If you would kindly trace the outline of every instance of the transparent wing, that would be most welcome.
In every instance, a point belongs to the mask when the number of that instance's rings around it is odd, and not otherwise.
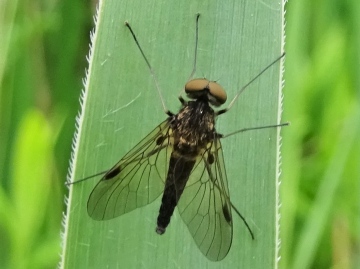
[[[122,158],[115,166],[108,171],[95,187],[90,195],[87,206],[89,216],[96,220],[104,220],[111,219],[148,204],[155,200],[162,192],[164,187],[164,181],[167,175],[169,159],[171,154],[172,131],[168,119],[159,125]]]
[[[203,254],[209,259],[213,261],[218,261],[223,259],[227,254],[231,246],[232,240],[232,223],[231,206],[225,168],[224,163],[221,145],[219,138],[215,138],[213,142],[211,142],[198,159],[194,167],[187,184],[181,197],[178,204],[178,209],[183,220],[186,224],[197,245]]]

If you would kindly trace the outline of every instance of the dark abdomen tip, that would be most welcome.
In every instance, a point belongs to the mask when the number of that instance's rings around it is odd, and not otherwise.
[[[157,234],[161,235],[165,233],[166,229],[166,228],[161,227],[157,226],[156,231]]]

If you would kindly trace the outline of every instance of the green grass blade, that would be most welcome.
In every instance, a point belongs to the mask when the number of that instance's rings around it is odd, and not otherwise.
[[[154,69],[168,108],[175,113],[179,107],[178,96],[192,70],[195,29],[195,13],[200,12],[198,65],[195,77],[205,77],[219,82],[227,91],[229,99],[264,67],[281,54],[282,30],[282,6],[276,1],[261,2],[237,1],[224,3],[217,1],[189,1],[175,2],[143,1],[135,0],[124,4],[117,1],[104,1],[100,3],[83,102],[82,111],[78,121],[79,127],[75,142],[71,179],[76,180],[109,168],[167,116],[162,111],[161,103],[148,69],[124,24],[125,19],[129,21]],[[266,129],[232,136],[222,141],[232,202],[247,219],[255,234],[254,242],[240,219],[234,217],[234,235],[232,248],[226,258],[218,263],[208,261],[197,248],[186,227],[176,211],[164,236],[159,236],[154,232],[160,200],[113,220],[101,222],[92,220],[87,214],[86,205],[88,197],[98,178],[71,186],[65,227],[62,268],[194,268],[276,268],[278,236],[276,232],[277,196],[278,129]],[[244,92],[232,109],[218,120],[217,130],[224,134],[246,127],[253,127],[277,123],[280,117],[280,63],[265,73]]]
[[[341,185],[347,161],[351,155],[351,151],[355,146],[355,140],[358,136],[360,128],[359,113],[358,109],[354,114],[349,117],[340,130],[340,138],[334,142],[336,146],[333,155],[318,189],[315,202],[305,223],[302,233],[294,254],[294,263],[292,269],[310,268],[315,258],[316,252],[316,248],[318,245],[321,237],[324,233],[327,223],[333,214],[332,210],[336,205],[336,194]]]

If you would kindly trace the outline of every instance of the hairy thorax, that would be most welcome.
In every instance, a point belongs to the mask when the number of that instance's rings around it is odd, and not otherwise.
[[[209,106],[208,102],[204,102],[204,100],[198,100],[194,101],[191,101],[186,104],[174,118],[173,122],[174,138],[174,152],[182,156],[190,159],[194,159],[208,143],[214,139],[215,127],[214,129],[215,118],[213,109]]]

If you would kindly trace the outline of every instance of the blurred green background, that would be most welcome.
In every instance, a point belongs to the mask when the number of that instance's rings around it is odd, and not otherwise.
[[[360,0],[337,1],[333,0],[297,0],[286,4],[286,53],[283,121],[290,121],[292,125],[283,129],[281,193],[281,268],[360,268],[360,109]],[[92,15],[95,11],[95,2],[75,0],[51,1],[2,0],[0,4],[0,228],[0,268],[54,268],[58,263],[61,251],[61,228],[62,213],[65,209],[64,198],[67,191],[64,185],[71,153],[71,144],[75,126],[75,118],[79,110],[79,99],[89,46],[89,33],[93,25]]]

